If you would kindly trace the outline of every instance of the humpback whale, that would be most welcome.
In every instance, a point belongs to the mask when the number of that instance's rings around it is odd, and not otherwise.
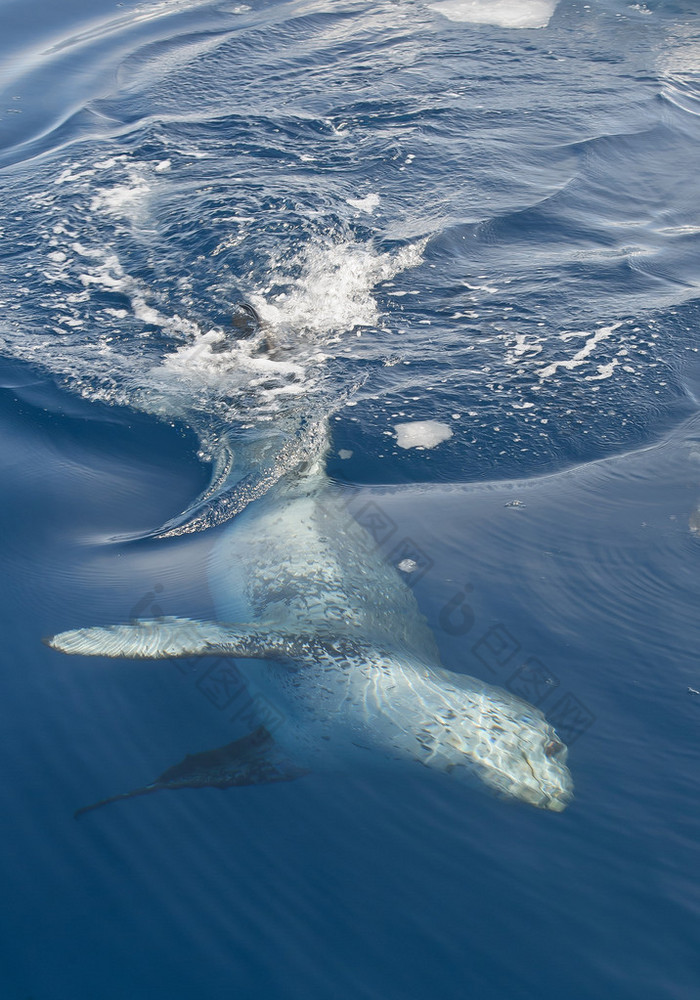
[[[169,617],[63,631],[46,641],[54,649],[73,655],[154,659],[213,655],[233,657],[252,693],[278,708],[280,721],[271,733],[264,725],[228,745],[188,756],[147,785],[88,806],[78,813],[117,800],[167,789],[209,786],[224,787],[292,780],[313,772],[340,772],[369,766],[371,762],[402,762],[440,771],[485,787],[497,795],[559,813],[571,801],[573,785],[566,763],[567,749],[541,711],[507,691],[442,667],[434,637],[411,591],[394,567],[379,559],[368,534],[349,513],[342,488],[332,486],[324,471],[328,439],[327,424],[322,442],[305,468],[284,472],[216,535],[209,561],[209,585],[216,604],[216,622]]]

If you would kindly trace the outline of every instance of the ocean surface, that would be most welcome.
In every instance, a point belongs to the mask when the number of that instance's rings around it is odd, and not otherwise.
[[[378,0],[165,0],[154,2],[3,0],[0,4],[0,408],[1,570],[0,996],[6,1000],[693,1000],[700,997],[700,7],[690,0]],[[314,422],[329,420],[333,435],[326,469],[351,513],[372,531],[379,558],[400,562],[449,668],[499,684],[540,706],[568,746],[576,799],[561,815],[506,803],[427,770],[373,769],[254,787],[163,792],[72,818],[87,803],[146,783],[183,757],[250,732],[244,691],[229,699],[207,681],[207,664],[61,657],[40,640],[63,629],[162,615],[214,616],[207,561],[228,514],[224,501],[241,459],[255,479],[250,501],[305,461]],[[252,349],[260,328],[275,350]],[[188,517],[202,530],[178,534]]]

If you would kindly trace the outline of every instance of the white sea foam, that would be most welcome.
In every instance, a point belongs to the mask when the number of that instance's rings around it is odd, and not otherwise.
[[[586,381],[598,381],[607,379],[612,377],[614,369],[618,366],[618,359],[612,359],[609,363],[596,366],[598,374],[586,376]]]
[[[286,283],[287,290],[271,294],[263,292],[252,294],[251,300],[263,320],[281,334],[310,335],[322,343],[330,343],[333,335],[338,335],[360,327],[375,327],[379,321],[379,311],[373,292],[378,283],[389,280],[404,270],[417,266],[422,260],[423,242],[410,245],[394,254],[378,253],[371,246],[345,242],[309,246],[302,251],[298,260],[300,275]]]
[[[125,217],[133,223],[141,223],[147,215],[147,201],[150,191],[149,185],[142,179],[134,179],[131,183],[100,189],[96,193],[91,202],[91,210],[114,217]]]
[[[115,158],[97,160],[93,157],[60,174],[63,186],[72,185],[81,217],[52,216],[45,230],[42,262],[46,271],[44,306],[50,321],[33,336],[8,334],[16,357],[38,358],[76,392],[89,399],[130,406],[165,419],[187,423],[199,437],[202,457],[218,459],[232,434],[237,438],[240,460],[244,447],[261,448],[267,462],[280,441],[294,441],[303,429],[350,401],[360,377],[352,361],[358,348],[385,351],[377,286],[422,263],[424,241],[384,253],[372,243],[326,233],[298,234],[294,244],[283,246],[266,268],[230,279],[226,270],[214,266],[216,314],[225,314],[227,299],[232,311],[242,296],[259,311],[261,327],[241,332],[224,321],[206,318],[208,310],[192,292],[192,280],[185,266],[182,278],[165,283],[132,272],[123,244],[153,222],[160,194],[171,195],[175,161],[164,156],[152,163]],[[256,221],[250,206],[243,201],[230,218],[238,225]],[[379,204],[379,196],[362,192],[355,209],[369,213]],[[316,446],[300,435],[298,448]],[[56,199],[55,183],[45,197]],[[13,302],[6,309],[21,308]]]
[[[347,202],[350,206],[368,214],[372,214],[378,206],[380,202],[379,194],[371,193],[363,198],[348,198]]]
[[[234,407],[237,395],[244,399],[247,422],[265,423],[283,411],[301,413],[316,392],[311,405],[323,407],[321,382],[335,346],[359,328],[375,326],[381,321],[373,290],[376,285],[421,262],[423,243],[409,246],[394,254],[381,254],[366,244],[325,242],[308,246],[286,266],[299,276],[287,279],[278,266],[271,276],[274,293],[266,289],[249,295],[263,323],[258,337],[237,339],[220,329],[183,329],[180,317],[170,319],[147,312],[138,287],[128,289],[135,313],[149,322],[157,322],[171,333],[184,334],[184,343],[164,358],[160,375],[170,373],[183,386],[216,392],[223,390]]]
[[[422,241],[391,253],[380,253],[370,244],[320,239],[305,245],[296,255],[270,267],[266,283],[248,295],[262,318],[261,332],[253,338],[237,338],[234,332],[190,318],[181,306],[173,309],[159,289],[127,272],[114,245],[97,246],[56,225],[48,263],[62,281],[71,275],[84,289],[74,294],[52,293],[59,340],[45,342],[17,340],[17,356],[32,356],[40,349],[54,372],[66,376],[77,391],[90,398],[129,404],[146,411],[201,423],[200,416],[261,425],[284,413],[303,415],[310,397],[311,408],[332,409],[351,387],[331,381],[325,382],[328,360],[340,350],[347,354],[347,338],[382,322],[374,287],[422,261]],[[87,329],[80,312],[66,308],[74,303],[99,302],[101,292],[124,296],[124,307],[106,303],[97,307],[98,324],[81,340],[63,337],[65,330]],[[119,214],[124,206],[121,197],[111,200],[116,188],[104,188],[93,197],[93,211]],[[134,327],[136,341],[111,336],[120,328],[128,329],[137,320],[144,328]],[[102,363],[95,362],[95,351],[106,351],[108,343],[112,358]]]
[[[600,328],[591,336],[585,332],[572,332],[560,335],[562,340],[567,340],[577,337],[584,336],[588,338],[585,343],[571,358],[553,362],[543,367],[538,373],[541,380],[552,376],[560,368],[572,370],[584,364],[595,348],[600,342],[607,339],[622,323],[618,322],[609,326]]]
[[[547,26],[555,10],[557,0],[437,0],[428,6],[452,21],[479,24],[487,24],[511,28],[541,28]]]
[[[393,426],[397,436],[397,445],[405,449],[412,448],[431,449],[453,436],[453,432],[447,424],[429,419],[428,421],[416,421],[400,423]]]
[[[229,347],[223,330],[213,329],[208,331],[198,331],[192,340],[165,358],[164,369],[179,373],[182,377],[193,376],[196,380],[213,383],[223,377],[231,390],[230,375],[235,372],[238,381],[243,380],[250,388],[267,381],[271,377],[285,378],[306,376],[305,369],[300,365],[288,360],[273,359],[265,355],[255,356],[250,342],[235,342]],[[273,386],[270,391],[275,395],[283,388],[298,394],[310,388],[308,379],[304,386]]]

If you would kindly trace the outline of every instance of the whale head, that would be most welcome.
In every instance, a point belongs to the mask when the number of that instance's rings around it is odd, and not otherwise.
[[[470,780],[475,777],[498,797],[518,800],[542,809],[559,812],[564,810],[573,797],[573,782],[566,763],[568,750],[542,712],[530,704],[506,691],[466,676],[440,671],[442,682],[440,686],[442,706],[448,698],[450,707],[441,707],[422,731],[421,746],[427,753],[422,762]]]
[[[568,750],[553,728],[544,718],[533,720],[531,716],[532,709],[528,706],[530,717],[526,716],[524,726],[514,726],[508,734],[498,732],[492,733],[492,745],[479,762],[478,767],[480,778],[499,796],[519,800],[539,808],[557,812],[562,812],[573,798],[573,782],[566,762]]]

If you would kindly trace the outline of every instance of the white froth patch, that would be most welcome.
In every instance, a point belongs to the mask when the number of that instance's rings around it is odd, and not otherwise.
[[[154,166],[139,162],[129,163],[125,169],[126,177],[122,183],[97,188],[90,205],[92,211],[113,218],[122,218],[127,220],[133,225],[138,225],[148,218],[148,209],[152,192],[153,171],[161,173],[170,168],[170,160],[164,159]]]
[[[194,340],[200,332],[200,328],[192,321],[177,314],[166,315],[147,302],[148,289],[140,282],[125,274],[117,256],[98,249],[87,248],[78,243],[74,243],[71,248],[80,256],[96,261],[92,268],[79,274],[79,278],[84,287],[88,289],[93,286],[107,290],[121,292],[129,298],[133,316],[145,324],[158,327],[167,333],[181,339]],[[127,311],[106,308],[103,312],[116,318],[123,318],[127,316]]]
[[[584,336],[588,337],[583,347],[570,358],[565,360],[552,362],[540,370],[539,375],[541,380],[552,376],[560,368],[572,370],[584,364],[600,341],[606,340],[622,323],[618,322],[607,327],[600,327],[590,338],[588,333],[579,331],[562,334],[561,339],[565,341],[577,337]],[[602,377],[610,377],[606,375]]]
[[[428,6],[452,21],[494,25],[509,28],[541,28],[547,26],[555,10],[557,0],[440,0]]]
[[[405,449],[412,448],[431,449],[453,436],[453,432],[447,424],[437,421],[430,420],[406,422],[394,425],[394,429],[396,433],[398,446]]]
[[[403,271],[421,264],[424,244],[423,240],[394,253],[379,254],[370,246],[351,243],[327,244],[305,248],[301,260],[301,275],[288,285],[289,290],[276,294],[268,302],[261,293],[250,297],[262,320],[284,336],[313,335],[315,340],[329,343],[329,337],[361,327],[376,326],[379,320],[379,310],[372,291],[378,283],[390,280]]]
[[[378,206],[380,202],[380,197],[376,193],[372,193],[363,198],[351,198],[347,199],[347,203],[352,207],[368,214],[372,214]]]
[[[198,332],[190,342],[182,346],[164,359],[163,369],[196,377],[198,381],[215,383],[223,378],[231,391],[246,385],[256,387],[277,377],[279,383],[267,389],[265,394],[269,399],[279,395],[302,395],[311,389],[314,383],[308,377],[302,382],[306,374],[303,367],[290,361],[282,361],[264,356],[251,356],[252,346],[247,342],[234,343],[231,347],[221,350],[226,341],[223,331],[214,329],[204,332]],[[283,384],[284,378],[298,378],[298,382],[288,385]]]
[[[409,558],[405,558],[398,563],[397,567],[400,571],[408,574],[414,572],[418,567],[418,563],[414,560]]]
[[[598,381],[607,379],[611,377],[615,368],[618,364],[618,359],[613,359],[607,364],[602,364],[597,366],[597,370],[598,374],[586,376],[586,381]]]
[[[147,206],[150,189],[146,183],[137,183],[132,186],[128,184],[100,189],[93,198],[90,206],[92,211],[106,215],[113,218],[125,218],[135,225],[147,218]]]
[[[535,342],[527,342],[525,334],[516,333],[515,336],[516,344],[512,351],[513,357],[520,357],[526,354],[535,354],[540,353],[542,349],[542,344]]]

